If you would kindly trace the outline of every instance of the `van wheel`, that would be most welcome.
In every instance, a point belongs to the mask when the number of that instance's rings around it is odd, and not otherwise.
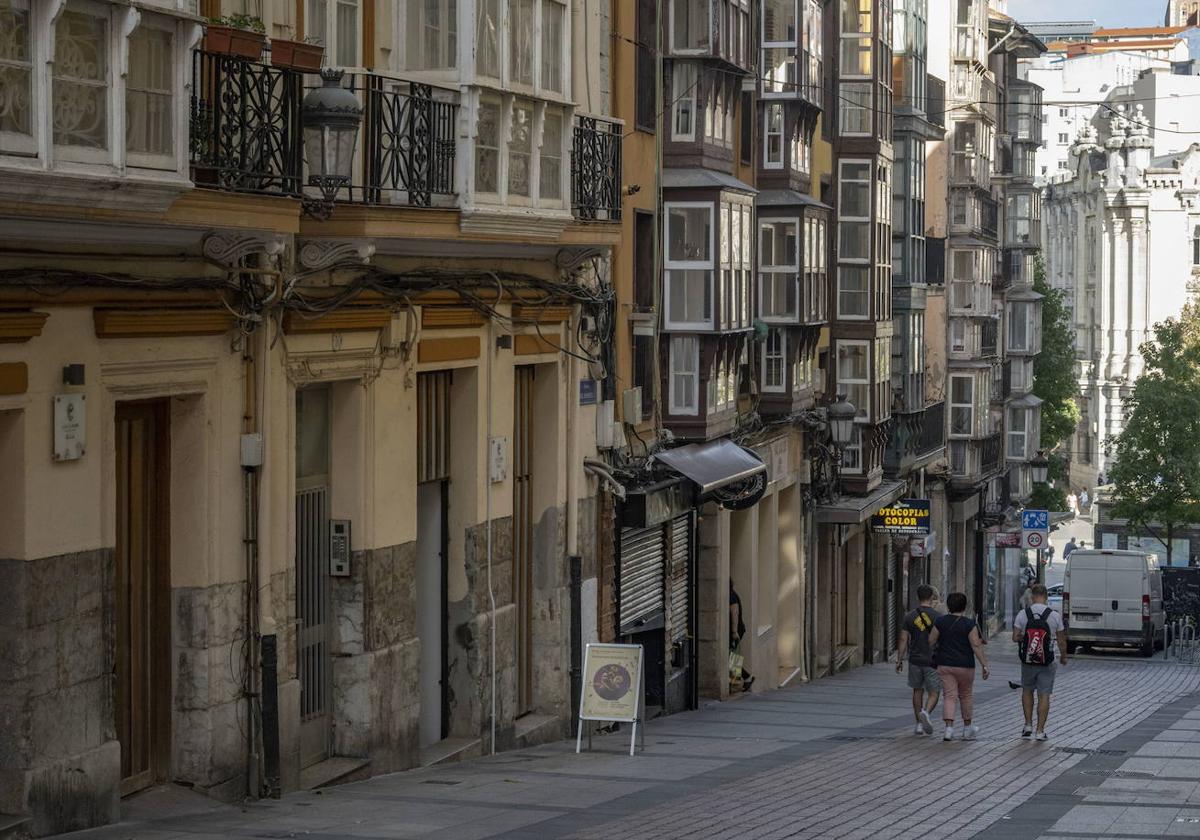
[[[1154,653],[1155,645],[1153,636],[1148,635],[1142,644],[1140,650],[1141,655],[1144,657],[1152,657]]]

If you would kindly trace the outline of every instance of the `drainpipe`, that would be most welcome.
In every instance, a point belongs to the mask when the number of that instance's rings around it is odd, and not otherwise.
[[[484,476],[486,531],[486,582],[489,600],[490,634],[490,752],[493,756],[496,751],[496,714],[497,704],[496,697],[497,681],[496,668],[497,654],[496,631],[496,601],[492,575],[493,548],[492,529],[492,485],[490,471]],[[495,351],[494,320],[489,317],[488,322],[486,356],[487,360],[486,413],[485,444],[489,452],[491,447],[493,419],[493,363]]]

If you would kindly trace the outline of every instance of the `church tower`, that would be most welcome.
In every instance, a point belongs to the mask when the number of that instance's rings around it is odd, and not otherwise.
[[[1164,26],[1195,26],[1200,24],[1200,0],[1168,0],[1164,21]]]

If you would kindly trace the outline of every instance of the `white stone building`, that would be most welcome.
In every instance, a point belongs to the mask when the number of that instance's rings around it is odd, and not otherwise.
[[[1043,209],[1046,232],[1043,243],[1050,284],[1065,291],[1076,339],[1082,419],[1073,442],[1070,479],[1073,486],[1093,486],[1099,474],[1108,470],[1107,445],[1122,430],[1123,404],[1144,367],[1139,348],[1157,322],[1180,312],[1200,265],[1200,144],[1185,145],[1182,151],[1155,156],[1155,142],[1170,142],[1148,127],[1153,124],[1140,102],[1131,112],[1114,105],[1120,113],[1083,131],[1070,148],[1070,174],[1056,179],[1046,188]]]

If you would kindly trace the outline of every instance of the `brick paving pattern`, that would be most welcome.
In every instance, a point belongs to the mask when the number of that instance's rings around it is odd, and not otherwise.
[[[596,739],[594,752],[576,756],[571,741],[459,764],[440,766],[238,807],[221,806],[198,797],[176,802],[179,792],[160,791],[129,802],[127,823],[77,835],[88,840],[211,840],[219,838],[406,838],[540,840],[553,838],[653,840],[683,838],[891,838],[926,837],[1035,838],[1200,836],[1200,668],[1116,656],[1077,658],[1059,672],[1047,744],[1020,740],[1019,694],[1005,685],[1018,672],[1008,644],[992,644],[993,679],[976,682],[976,722],[981,726],[980,741],[965,742],[913,736],[907,686],[889,665],[861,668],[817,683],[750,696],[649,723],[644,753],[628,758],[628,730]]]

